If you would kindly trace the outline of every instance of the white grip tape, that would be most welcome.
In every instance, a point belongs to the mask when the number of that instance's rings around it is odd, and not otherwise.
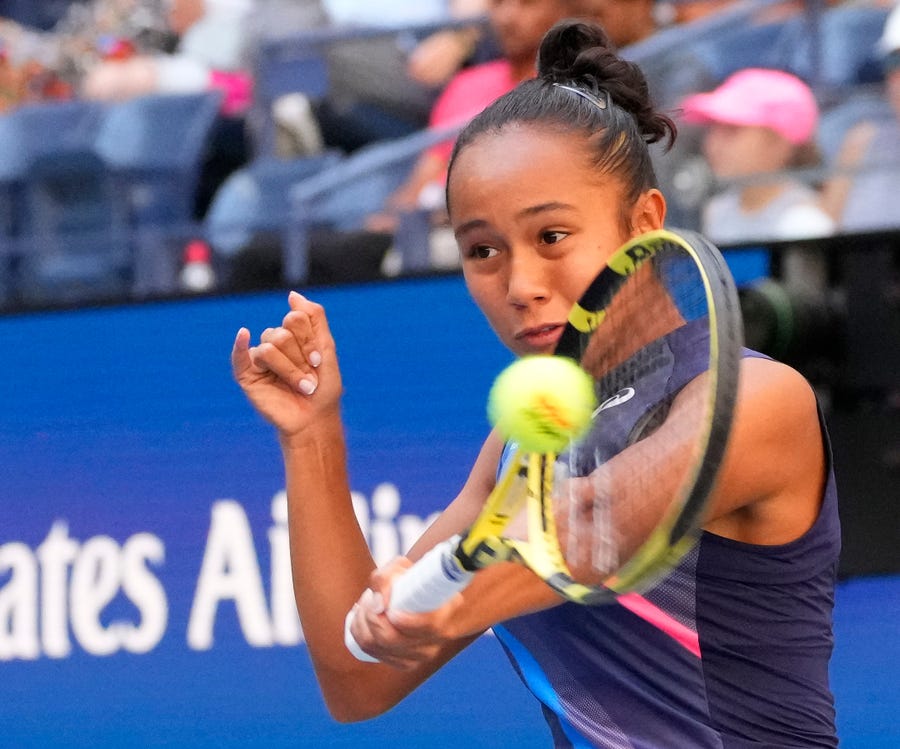
[[[459,540],[459,536],[454,536],[431,549],[414,565],[394,580],[391,592],[390,609],[418,613],[435,610],[468,585],[474,574],[459,567],[453,552]],[[356,610],[351,610],[345,620],[345,643],[348,649],[357,659],[368,662],[377,662],[377,659],[364,652],[358,645],[350,631],[350,626]]]
[[[461,569],[453,553],[459,540],[457,535],[431,549],[414,565],[395,580],[391,588],[390,608],[399,611],[405,611],[418,613],[432,611],[440,607],[456,593],[468,585],[474,573]]]

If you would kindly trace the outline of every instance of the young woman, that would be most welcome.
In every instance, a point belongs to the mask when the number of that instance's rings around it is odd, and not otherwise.
[[[405,558],[376,570],[350,503],[340,411],[341,376],[324,309],[292,291],[286,316],[251,348],[249,330],[239,330],[232,355],[235,376],[253,405],[276,426],[284,454],[296,598],[312,660],[329,709],[339,721],[361,720],[385,712],[492,625],[531,690],[543,701],[555,745],[621,747],[832,747],[836,742],[827,670],[832,647],[831,614],[839,535],[835,492],[825,433],[811,388],[795,370],[750,352],[743,358],[738,409],[725,463],[698,547],[647,596],[651,604],[696,633],[699,646],[694,652],[618,604],[592,607],[563,602],[528,570],[509,563],[479,572],[470,586],[438,611],[426,614],[386,613],[392,577],[440,541],[465,528],[475,517],[494,484],[504,444],[496,434],[489,435],[461,491]],[[447,199],[469,291],[500,339],[517,355],[552,352],[571,306],[614,250],[628,238],[664,225],[666,201],[656,187],[647,144],[675,134],[671,120],[653,110],[640,69],[616,56],[599,27],[566,21],[549,31],[541,48],[538,79],[523,83],[479,115],[459,138],[449,170]],[[343,619],[354,604],[358,608],[353,631],[362,648],[382,663],[360,663],[343,645]],[[334,569],[334,548],[341,548],[341,567]]]

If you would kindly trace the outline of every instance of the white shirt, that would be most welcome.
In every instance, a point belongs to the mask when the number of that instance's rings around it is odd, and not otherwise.
[[[724,245],[744,243],[750,241],[773,241],[810,238],[832,235],[835,230],[835,222],[816,204],[815,193],[807,185],[792,182],[787,188],[765,206],[753,211],[747,211],[740,205],[740,189],[733,187],[715,195],[708,201],[703,214],[703,233],[713,242]]]

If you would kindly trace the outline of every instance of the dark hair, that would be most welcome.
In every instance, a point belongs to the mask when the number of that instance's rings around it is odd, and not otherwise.
[[[645,190],[658,186],[647,145],[666,139],[668,148],[674,142],[677,132],[673,120],[654,109],[645,77],[637,65],[621,58],[600,25],[567,19],[556,24],[545,35],[538,54],[538,77],[521,83],[513,90],[491,104],[465,127],[456,141],[448,168],[448,175],[458,154],[480,135],[487,132],[497,132],[512,123],[531,123],[563,132],[580,132],[587,136],[594,163],[600,171],[618,176],[625,186],[626,197],[633,203]]]

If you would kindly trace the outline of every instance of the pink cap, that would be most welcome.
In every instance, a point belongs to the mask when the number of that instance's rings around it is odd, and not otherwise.
[[[802,80],[791,74],[778,70],[750,68],[738,72],[729,77],[716,90],[687,97],[682,104],[684,121],[694,124],[722,123],[736,125],[769,127],[791,142],[798,145],[810,141],[815,133],[818,120],[818,107],[812,91]]]

